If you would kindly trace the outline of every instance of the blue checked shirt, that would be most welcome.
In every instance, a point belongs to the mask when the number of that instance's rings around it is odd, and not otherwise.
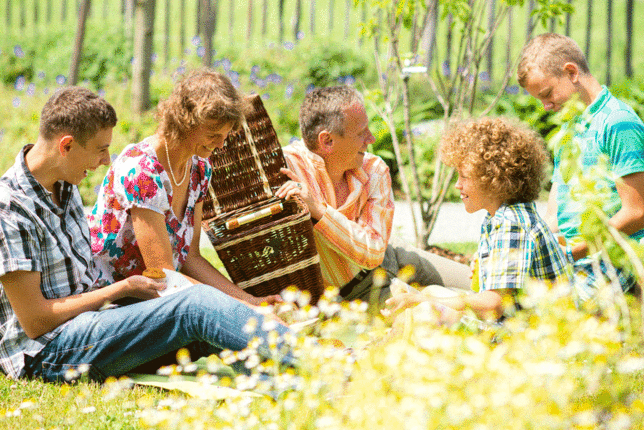
[[[25,155],[30,148],[29,144],[17,155],[15,164],[0,178],[0,276],[16,271],[41,272],[41,292],[45,298],[60,298],[88,291],[93,284],[93,269],[88,228],[81,199],[77,187],[65,182],[61,183],[60,207],[54,204],[50,193],[32,176],[25,162]],[[26,335],[19,323],[0,281],[0,367],[5,374],[15,378],[23,375],[24,355],[34,356],[63,329],[64,324],[56,329],[33,340]]]
[[[478,249],[479,273],[479,283],[480,291],[498,289],[513,289],[522,288],[528,277],[548,281],[563,280],[568,281],[572,280],[572,268],[564,252],[542,218],[537,213],[535,204],[531,202],[508,205],[502,205],[493,216],[487,215],[481,227],[481,236]]]

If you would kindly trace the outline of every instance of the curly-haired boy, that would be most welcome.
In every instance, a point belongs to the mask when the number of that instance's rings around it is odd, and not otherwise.
[[[557,240],[537,212],[534,200],[538,197],[544,175],[543,170],[547,157],[542,140],[537,134],[526,127],[504,118],[482,118],[477,120],[459,124],[446,132],[441,141],[441,158],[444,163],[455,168],[459,174],[456,185],[466,209],[470,214],[484,208],[488,213],[483,222],[477,254],[477,268],[473,285],[478,285],[477,294],[441,298],[417,294],[402,294],[388,300],[387,305],[394,313],[424,301],[431,301],[442,305],[441,319],[445,322],[456,321],[464,309],[470,308],[482,319],[498,318],[503,314],[504,298],[523,286],[527,278],[532,278],[552,282],[571,279],[572,268]]]

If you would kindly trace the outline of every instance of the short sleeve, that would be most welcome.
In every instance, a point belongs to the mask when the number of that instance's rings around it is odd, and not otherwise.
[[[0,210],[0,276],[17,271],[42,271],[39,257],[40,249],[36,224],[25,214],[21,214],[19,208],[8,210],[6,205],[1,205]]]
[[[632,114],[625,110],[620,110],[611,114],[607,120],[611,123],[607,128],[604,152],[608,155],[611,163],[613,172],[616,176],[621,177],[634,173],[644,171],[644,124],[637,118],[633,118]]]
[[[122,209],[128,210],[134,207],[152,210],[159,213],[164,213],[170,209],[168,194],[170,183],[162,176],[163,168],[157,160],[136,148],[124,153],[113,165],[113,188],[114,197],[119,203]]]

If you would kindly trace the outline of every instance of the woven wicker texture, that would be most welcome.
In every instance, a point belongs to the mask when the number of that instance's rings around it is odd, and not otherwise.
[[[222,149],[216,150],[210,158],[213,168],[210,192],[204,203],[204,220],[213,217],[220,213],[226,213],[270,198],[280,185],[287,181],[288,177],[280,172],[280,168],[287,166],[275,130],[259,96],[254,96],[250,98],[253,110],[246,118],[248,129],[243,128],[229,135]],[[250,131],[250,139],[246,135]]]
[[[213,171],[209,196],[204,202],[204,228],[233,282],[254,296],[264,296],[277,293],[291,285],[311,293],[312,303],[316,303],[323,291],[323,286],[318,256],[313,236],[313,230],[308,209],[300,199],[281,201],[272,195],[288,178],[278,171],[286,165],[278,139],[259,96],[254,96],[251,100],[254,111],[246,116],[246,123],[240,131],[229,135],[222,150],[218,151],[211,156]],[[283,203],[281,212],[239,226],[231,230],[226,229],[227,222],[264,209],[279,202]]]

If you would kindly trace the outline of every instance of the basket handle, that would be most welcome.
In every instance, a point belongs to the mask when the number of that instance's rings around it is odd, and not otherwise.
[[[268,179],[257,150],[255,141],[247,122],[245,117],[243,117],[242,124],[246,139],[249,146],[257,167],[259,173],[263,183],[264,192],[267,199],[273,197],[273,193],[270,186]]]
[[[243,215],[239,217],[234,218],[226,222],[225,225],[227,230],[232,230],[240,226],[266,217],[272,215],[279,213],[283,211],[283,207],[282,203],[277,203],[270,206],[248,214]]]

